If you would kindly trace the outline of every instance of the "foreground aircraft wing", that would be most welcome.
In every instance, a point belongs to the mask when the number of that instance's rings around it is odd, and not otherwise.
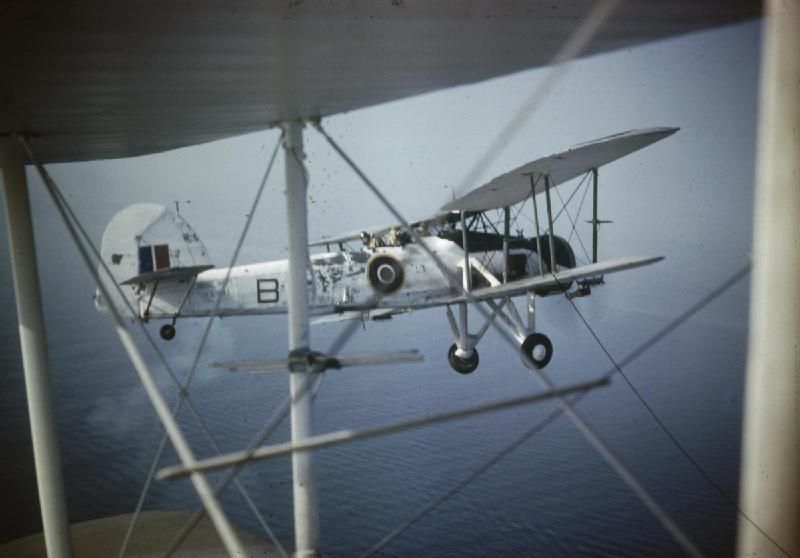
[[[652,264],[662,260],[662,256],[655,257],[631,257],[621,258],[560,271],[554,274],[549,274],[532,277],[510,282],[496,286],[476,289],[470,292],[471,296],[478,300],[482,300],[521,295],[533,290],[552,288],[567,284],[580,279],[636,268]],[[464,302],[465,298],[462,293],[446,303]]]
[[[468,84],[548,64],[593,12],[594,0],[566,0],[559,2],[498,2],[487,0],[344,2],[270,2],[242,0],[233,3],[202,0],[145,2],[38,2],[5,0],[0,21],[0,64],[5,74],[0,86],[0,130],[35,133],[35,147],[43,163],[129,157],[168,150],[261,130],[283,120],[325,117],[457,85]],[[668,2],[621,2],[580,55],[587,56],[757,17],[762,11],[759,0],[672,0]]]
[[[443,207],[442,211],[482,211],[515,205],[531,196],[531,187],[530,176],[532,175],[536,185],[535,190],[538,195],[545,190],[544,176],[550,176],[550,186],[556,186],[654,143],[674,134],[680,128],[661,127],[636,130],[616,134],[574,146],[568,150],[535,160],[503,174]]]

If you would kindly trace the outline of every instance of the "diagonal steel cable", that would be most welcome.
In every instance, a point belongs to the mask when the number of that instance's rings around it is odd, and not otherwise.
[[[186,389],[188,385],[182,385],[173,369],[142,321],[137,319],[137,313],[128,299],[101,256],[96,246],[58,187],[53,180],[52,186],[53,190],[76,229],[97,260],[109,279],[130,313],[133,320],[137,323],[152,349],[167,371],[174,384],[178,387],[179,397],[172,410],[172,417],[176,416],[184,400],[197,421],[208,442],[217,453],[221,451],[208,427],[191,400]],[[155,459],[151,465],[147,478],[121,545],[119,556],[123,557],[129,544],[158,464],[160,457],[166,447],[167,435],[165,432],[159,444]],[[285,551],[257,507],[241,484],[237,482],[237,488],[244,499],[255,515],[256,519],[278,550],[285,556]]]
[[[326,375],[322,373],[313,376],[309,376],[294,396],[288,395],[273,413],[263,428],[251,439],[245,451],[251,454],[270,437],[289,413],[292,403],[300,399],[308,389],[312,389],[312,400],[316,398]],[[160,558],[169,558],[178,548],[195,526],[205,516],[205,508],[198,508],[185,523],[170,543]],[[361,325],[358,320],[351,320],[329,346],[328,355],[335,355],[344,347]],[[243,464],[238,464],[231,468],[215,488],[216,495],[221,494],[230,483],[234,481],[243,468]]]
[[[588,196],[589,184],[587,183],[580,203],[578,207],[577,214],[579,216],[581,212],[584,205],[585,201]],[[568,244],[571,240],[572,236],[572,231],[567,240]],[[577,232],[573,227],[573,231]],[[576,217],[576,221],[577,219],[580,217]]]
[[[563,414],[559,407],[528,430],[527,430],[447,491],[424,506],[414,515],[394,529],[363,553],[361,558],[373,555],[457,493],[465,488],[481,475],[518,448],[525,442],[543,430]],[[749,274],[752,265],[748,264],[727,279],[644,341],[633,351],[619,361],[619,367],[624,368],[628,366],[691,318],[725,293],[742,279]],[[578,394],[572,398],[573,406],[581,401],[589,392]],[[610,380],[617,372],[617,367],[613,367],[603,375]]]
[[[181,462],[189,467],[195,462],[194,454],[175,419],[171,414],[150,370],[129,331],[117,307],[113,304],[108,304],[109,314],[114,324],[116,332],[141,382],[150,401],[169,436]],[[99,273],[93,264],[89,253],[81,241],[76,227],[71,221],[58,196],[55,192],[55,183],[45,168],[38,160],[25,137],[20,135],[18,139],[25,149],[38,172],[59,214],[89,273],[105,300],[112,301],[110,294]],[[239,539],[205,477],[202,473],[193,473],[191,479],[195,489],[207,510],[228,554],[232,556],[243,555],[244,551]]]
[[[562,206],[553,219],[553,223],[555,224],[560,216],[565,210],[567,205],[569,204],[580,188],[583,185],[590,173],[586,172],[583,176],[575,188],[564,203],[562,199]]]
[[[238,452],[196,461],[192,468],[206,470],[214,470],[252,461],[274,458],[302,451],[325,448],[422,427],[437,423],[456,420],[530,404],[606,386],[609,381],[602,378],[556,388],[541,390],[533,394],[508,398],[436,413],[431,413],[382,425],[355,429],[345,429],[307,437],[299,441],[284,442],[262,447],[251,453]],[[182,466],[172,466],[162,469],[157,476],[161,479],[171,479],[186,476],[192,469]]]
[[[659,521],[681,547],[691,556],[704,556],[643,485],[622,462],[599,435],[577,411],[566,397],[561,396],[556,398],[559,405],[578,430],[625,483],[631,488],[641,501]],[[471,302],[484,318],[488,319],[488,313],[462,285],[460,280],[432,250],[428,247],[420,236],[386,197],[322,127],[317,120],[313,125],[339,155],[351,168],[422,249],[434,262],[455,291],[462,295],[466,302]],[[532,373],[546,390],[552,391],[555,387],[551,379],[535,366],[529,355],[522,353],[523,360],[528,364]],[[519,351],[516,340],[496,322],[492,321],[492,325],[506,342],[515,351]]]
[[[732,508],[782,552],[788,556],[791,556],[786,550],[740,508],[736,500],[728,495],[725,491],[697,461],[688,452],[657,414],[641,393],[633,384],[624,372],[622,363],[616,361],[594,330],[580,311],[573,300],[568,299],[580,319],[611,363],[613,368],[606,374],[607,378],[616,373],[620,375],[631,391],[650,415],[654,421],[677,449],[682,453],[685,458]],[[752,264],[748,263],[734,275],[727,283],[738,280],[750,272]]]
[[[321,373],[310,377],[301,385],[294,397],[289,394],[273,413],[265,425],[250,441],[244,453],[250,455],[271,436],[290,411],[292,403],[297,402],[310,388],[312,392],[312,401],[316,398],[326,375]],[[194,512],[181,528],[162,555],[162,558],[169,558],[174,553],[205,514],[205,510],[201,508]],[[359,328],[360,322],[353,319],[337,336],[329,346],[327,355],[337,355]],[[235,482],[243,464],[239,464],[231,468],[215,489],[216,494],[220,495],[231,482]],[[308,172],[301,158],[292,150],[292,155],[303,170],[304,179],[308,185]],[[368,300],[367,306],[373,306],[379,302],[381,297],[377,295]],[[325,372],[321,368],[318,372]]]
[[[476,161],[454,192],[456,198],[465,193],[468,188],[474,187],[474,183],[482,170],[488,167],[490,163],[521,130],[523,126],[538,109],[547,95],[556,85],[565,73],[562,65],[574,59],[584,51],[599,30],[623,0],[598,0],[592,9],[576,28],[547,65],[548,69],[539,85],[520,106],[504,128],[500,131],[482,157]]]
[[[207,320],[205,329],[188,374],[184,382],[176,381],[180,395],[173,409],[173,416],[177,416],[184,399],[198,421],[207,439],[217,453],[221,452],[209,430],[188,397],[188,390],[195,373],[215,317],[218,313],[224,293],[230,280],[231,272],[237,261],[276,158],[283,136],[282,132],[277,141],[263,175],[230,262],[212,311]],[[162,439],[155,454],[133,516],[119,553],[120,558],[124,556],[156,471],[166,445]],[[256,518],[282,556],[288,556],[285,550],[241,483],[237,481],[236,487],[253,512]],[[165,357],[142,323],[142,329],[146,332],[152,346],[167,369],[171,369]]]
[[[587,261],[592,261],[588,253],[580,235],[576,229],[577,222],[572,217],[563,198],[560,193],[559,188],[554,188],[562,204],[562,210],[567,216],[570,222],[572,229],[567,242],[569,243],[569,239],[571,239],[573,231],[576,236],[583,251]],[[582,204],[581,205],[578,210],[578,214],[576,215],[576,219],[579,218],[579,214]],[[586,191],[588,192],[588,186]]]

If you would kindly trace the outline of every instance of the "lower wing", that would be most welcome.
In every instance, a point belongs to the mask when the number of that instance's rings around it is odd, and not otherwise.
[[[470,298],[480,301],[490,299],[518,296],[531,291],[566,288],[571,282],[587,278],[641,267],[655,263],[664,259],[662,256],[656,257],[630,257],[611,260],[559,271],[555,273],[533,276],[499,285],[480,288],[470,291]],[[462,293],[440,302],[442,304],[446,304],[469,301]]]

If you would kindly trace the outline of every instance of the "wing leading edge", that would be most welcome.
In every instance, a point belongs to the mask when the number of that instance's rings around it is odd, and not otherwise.
[[[630,257],[620,258],[560,271],[556,273],[526,278],[492,287],[479,288],[470,292],[471,297],[480,301],[497,298],[518,296],[534,290],[554,288],[563,285],[585,278],[642,267],[663,260],[663,256],[655,257]],[[442,302],[447,304],[467,301],[463,294]]]
[[[541,158],[516,168],[495,178],[443,207],[441,211],[484,211],[514,205],[523,201],[531,195],[530,175],[532,175],[536,184],[535,190],[538,195],[546,189],[542,176],[549,175],[551,186],[556,186],[579,176],[584,173],[609,163],[663,139],[677,132],[680,128],[668,127],[633,130],[613,135],[577,145],[565,151]]]

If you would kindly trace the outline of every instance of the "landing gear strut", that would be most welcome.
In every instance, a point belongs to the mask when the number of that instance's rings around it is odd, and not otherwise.
[[[550,362],[553,352],[553,347],[549,338],[545,335],[541,333],[533,333],[525,338],[521,346],[521,351],[523,355],[527,355],[531,360],[537,369],[542,369]],[[523,357],[523,363],[530,368],[530,364],[527,359]]]
[[[458,356],[455,352],[459,349],[455,343],[451,345],[451,346],[448,352],[448,361],[453,370],[461,374],[470,374],[478,367],[479,361],[479,356],[477,351],[474,347],[470,356],[466,357]]]
[[[162,339],[167,341],[171,340],[175,337],[176,333],[176,329],[174,325],[170,324],[166,324],[161,327],[159,332]]]

